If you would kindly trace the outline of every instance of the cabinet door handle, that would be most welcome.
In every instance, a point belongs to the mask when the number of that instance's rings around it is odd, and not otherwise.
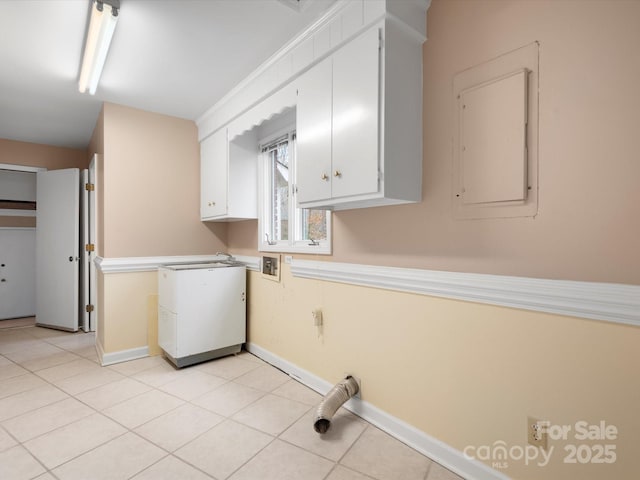
[[[321,180],[325,180],[324,181],[328,180],[328,177],[324,172],[321,177]]]
[[[208,206],[210,207],[215,206],[215,202],[208,202]]]
[[[336,177],[341,177],[342,173],[338,170],[335,170],[334,175]]]

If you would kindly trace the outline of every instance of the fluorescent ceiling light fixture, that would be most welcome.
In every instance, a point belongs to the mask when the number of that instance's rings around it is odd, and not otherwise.
[[[92,0],[91,13],[89,27],[84,52],[79,82],[79,90],[82,94],[88,90],[91,95],[95,94],[102,71],[117,22],[120,5],[120,0]]]

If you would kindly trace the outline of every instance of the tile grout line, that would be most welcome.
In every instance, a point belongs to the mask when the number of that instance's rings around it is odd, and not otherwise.
[[[265,434],[272,438],[271,440],[230,473],[226,478],[230,478],[250,462],[268,447],[277,440],[284,441],[278,437],[307,413],[312,407],[305,411],[301,416],[297,418],[281,432],[275,436],[268,432],[263,431],[234,419],[232,417],[241,411],[246,409],[255,404],[268,395],[272,395],[289,400],[294,401],[294,400],[279,396],[272,393],[276,389],[283,385],[286,381],[282,384],[275,387],[269,391],[265,391],[235,381],[239,378],[254,371],[262,365],[258,365],[258,367],[235,377],[224,384],[232,383],[258,391],[264,394],[257,398],[253,401],[227,416],[214,412],[218,415],[222,416],[224,420],[209,429],[188,442],[185,445],[189,444],[197,438],[199,438],[217,427],[225,421],[229,421],[250,429],[262,434]],[[191,400],[195,400],[221,387],[222,385],[218,387]],[[203,408],[198,405],[192,404],[190,401],[189,403],[196,407]],[[179,457],[177,457],[190,465],[190,463],[183,460]],[[278,369],[280,371],[286,375],[286,373]],[[178,447],[183,449],[184,446]]]
[[[53,468],[59,468],[59,467],[93,451],[109,443],[130,433],[144,441],[147,442],[166,453],[166,454],[156,461],[139,471],[135,472],[132,476],[135,476],[139,474],[143,471],[151,467],[157,463],[170,456],[174,456],[172,452],[161,446],[151,440],[144,437],[134,430],[177,409],[187,403],[186,401],[161,390],[155,386],[147,384],[139,380],[135,379],[134,380],[139,382],[150,388],[150,390],[141,393],[110,406],[108,408],[118,405],[155,390],[156,391],[169,395],[184,402],[182,405],[179,405],[169,410],[158,416],[132,428],[107,415],[79,399],[75,399],[93,409],[96,413],[113,422],[125,429],[125,432],[102,443],[78,455]],[[129,375],[123,375],[123,378],[133,378]],[[108,382],[112,384],[116,382]],[[94,388],[101,388],[99,386]]]
[[[138,397],[153,390],[172,396],[177,399],[186,403],[175,407],[165,412],[161,415],[141,424],[131,428],[123,424],[87,403],[77,398],[76,399],[76,395],[90,391],[96,388],[113,383],[120,380],[115,380],[111,382],[107,382],[106,384],[100,385],[82,392],[78,392],[77,394],[72,394],[67,392],[47,379],[38,375],[33,371],[31,372],[39,378],[53,387],[61,391],[70,398],[72,398],[77,401],[90,408],[93,412],[98,414],[116,423],[124,428],[128,431],[138,436],[144,440],[147,441],[171,455],[173,454],[173,452],[169,452],[165,449],[152,441],[145,438],[138,434],[135,430],[140,427],[177,409],[186,404],[189,404],[195,407],[200,408],[204,408],[202,407],[191,403],[191,400],[187,400],[171,394],[160,389],[163,384],[157,385],[152,385],[148,384],[143,381],[133,378],[133,376],[146,370],[148,370],[155,367],[151,366],[149,368],[145,369],[130,375],[122,374],[116,371],[118,373],[124,377],[122,378],[130,378],[141,383],[142,383],[150,388],[150,390],[146,392],[143,392],[135,396],[117,403],[108,407],[109,408],[120,404],[130,400]],[[220,416],[226,420],[230,420],[241,424],[258,432],[262,433],[266,433],[237,421],[232,419],[231,417],[240,411],[252,405],[272,392],[259,390],[237,382],[234,382],[234,380],[260,367],[259,363],[257,367],[234,378],[235,379],[228,380],[224,383],[216,387],[210,391],[206,392],[199,396],[192,399],[195,400],[200,397],[225,385],[232,382],[245,387],[252,388],[257,391],[264,393],[264,394],[249,404],[243,407],[237,411],[233,412],[231,416],[227,416],[221,415],[216,412],[211,412]],[[65,398],[51,403],[20,414],[9,418],[4,420],[7,420],[21,416],[30,414],[42,408],[59,403],[67,399]],[[41,434],[27,440],[30,441],[43,436],[65,426],[71,425],[80,421],[85,417],[74,421],[56,428],[52,430]],[[61,465],[70,461],[93,450],[105,444],[103,443],[69,460]],[[87,372],[82,372],[72,376],[59,379],[63,380],[67,378],[72,378],[76,376],[82,375]],[[199,437],[203,435],[218,425],[212,427],[198,436]],[[20,445],[23,445],[23,442],[21,442],[16,438],[11,435]],[[116,437],[108,441],[114,440],[120,437],[126,433],[126,432]],[[68,351],[68,350],[62,348],[57,345],[51,344],[63,350]],[[20,364],[9,359],[13,363],[17,365],[22,366]],[[248,360],[239,359],[243,361],[249,362]],[[28,451],[31,455],[31,451],[24,447]],[[48,368],[53,368],[51,367],[47,367],[41,370]],[[205,371],[201,373],[207,374]],[[271,434],[267,434],[274,438]],[[167,384],[171,382],[170,381],[165,383]],[[38,338],[41,342],[43,340]],[[43,341],[43,343],[49,343],[44,341]],[[56,365],[56,366],[63,365],[63,364]],[[80,360],[83,357],[79,357]],[[285,397],[279,397],[282,398],[287,398]],[[56,469],[59,465],[55,467]],[[189,441],[193,441],[193,439]],[[71,362],[64,362],[69,363]],[[294,420],[297,421],[298,419]]]
[[[79,454],[56,466],[50,470],[45,466],[48,472],[55,476],[53,473],[53,470],[75,460],[80,457],[89,453],[115,440],[124,436],[129,433],[135,435],[144,441],[151,443],[155,447],[160,449],[166,453],[166,454],[157,461],[148,466],[147,468],[157,463],[168,456],[172,455],[172,452],[167,451],[166,449],[147,439],[143,437],[136,432],[131,428],[125,425],[113,418],[105,414],[91,405],[77,398],[76,399],[76,395],[101,387],[110,383],[114,383],[122,379],[109,382],[106,384],[100,385],[93,388],[77,394],[67,394],[72,398],[93,410],[95,414],[98,414],[103,417],[115,423],[125,429],[123,433],[101,443],[90,449]],[[156,387],[145,383],[135,379],[133,380],[138,381],[151,388],[148,392],[143,392],[130,398],[109,406],[108,408],[118,405],[132,399],[140,396],[153,390],[159,391],[168,395],[172,395],[166,392],[163,392]],[[80,419],[75,421],[57,428],[49,432],[44,433],[35,438],[39,437],[63,427],[77,423],[83,419]],[[118,372],[115,372],[121,374],[124,380],[126,378],[131,378],[131,376],[122,374]],[[180,407],[180,405],[164,413],[163,415]],[[27,447],[23,446],[32,456],[34,455],[31,452]],[[49,382],[53,386],[59,389],[65,393],[68,393],[54,385]],[[134,474],[134,476],[139,474],[143,469]],[[33,413],[36,409],[26,413]],[[133,428],[137,428],[145,424],[139,425]],[[77,375],[81,375],[86,372],[84,372]],[[43,380],[48,382],[44,377]],[[72,378],[71,376],[66,378]]]
[[[29,372],[34,375],[35,375],[43,381],[53,387],[59,390],[68,397],[37,408],[36,408],[10,418],[3,420],[3,422],[8,420],[32,413],[42,408],[59,403],[70,398],[75,400],[91,409],[95,413],[125,428],[125,432],[101,443],[88,450],[78,454],[56,466],[50,469],[25,445],[25,443],[44,436],[57,430],[79,422],[85,419],[86,417],[81,418],[58,427],[50,431],[43,433],[24,442],[20,441],[7,431],[8,434],[17,441],[19,446],[20,446],[44,468],[46,472],[57,478],[59,478],[52,472],[57,468],[70,462],[108,443],[129,433],[134,433],[130,429],[104,414],[92,406],[75,397],[76,395],[68,393],[47,379],[38,375],[34,372]],[[58,346],[58,348],[67,351],[67,350]],[[26,391],[35,390],[37,387]],[[63,365],[71,362],[66,362],[60,365]],[[80,375],[86,372],[82,372],[77,375]],[[6,426],[2,428],[6,431]],[[154,446],[160,448],[160,447],[154,444]],[[37,339],[41,341],[43,339]],[[65,378],[71,378],[72,376]],[[99,388],[99,386],[94,388]],[[92,390],[90,389],[86,391]]]
[[[304,405],[309,407],[306,411],[287,426],[278,434],[274,438],[274,439],[234,471],[228,478],[232,477],[236,472],[246,465],[261,452],[277,440],[292,446],[312,455],[319,458],[324,459],[333,463],[332,467],[324,478],[326,479],[336,468],[339,465],[343,466],[339,463],[364,433],[370,425],[365,420],[366,426],[360,433],[341,457],[336,461],[333,460],[299,445],[290,442],[282,438],[281,435],[283,434],[315,407],[304,404]],[[282,384],[276,387],[251,403],[232,414],[232,416],[254,404],[269,394],[276,396],[302,404],[302,402],[298,402],[290,398],[272,393],[286,382]],[[266,364],[275,368],[300,385],[306,388],[308,388],[293,377],[289,375],[285,372],[265,361]],[[236,422],[253,429],[261,433],[267,433],[240,422],[238,422],[230,417],[226,419]],[[374,478],[361,472],[351,469],[349,469],[370,478]],[[237,383],[240,385],[247,386],[243,384]],[[240,378],[242,375],[235,378]]]
[[[79,454],[61,463],[50,469],[47,469],[47,471],[52,472],[57,469],[69,463],[74,461],[80,457],[89,453],[117,439],[122,437],[128,433],[132,432],[126,431],[100,444],[95,446],[90,449]]]
[[[265,435],[271,436],[271,440],[260,449],[243,463],[234,470],[227,476],[226,476],[224,480],[230,479],[232,477],[240,470],[257,456],[269,446],[275,442],[278,438],[268,434]],[[227,420],[231,421],[252,429],[253,430],[265,434],[265,433],[258,430],[254,428],[240,423],[228,418]]]
[[[326,480],[340,467],[350,471],[356,472],[366,478],[375,480],[374,477],[342,464],[341,463],[372,425],[368,422],[363,422],[365,426],[349,445],[337,460],[332,459],[284,439],[282,437],[289,429],[307,415],[314,407],[305,402],[286,396],[284,392],[277,393],[273,392],[286,385],[290,380],[305,388],[309,388],[296,379],[266,362],[259,363],[233,355],[236,359],[246,363],[255,363],[256,367],[232,378],[226,378],[201,370],[193,370],[211,376],[225,381],[212,389],[187,400],[161,388],[171,383],[188,377],[188,374],[157,385],[152,385],[136,378],[134,376],[163,364],[149,366],[133,373],[123,373],[115,369],[109,369],[121,377],[79,392],[72,394],[58,386],[53,382],[84,375],[90,372],[82,372],[55,380],[50,380],[39,376],[36,372],[23,367],[21,363],[11,360],[0,353],[0,358],[6,358],[9,362],[25,369],[24,375],[31,375],[41,380],[44,384],[24,390],[28,392],[44,386],[49,386],[65,394],[64,398],[6,419],[2,422],[18,417],[31,414],[39,410],[62,402],[70,398],[89,408],[92,413],[64,425],[60,426],[29,439],[25,443],[83,420],[90,415],[97,414],[123,428],[124,432],[95,446],[90,449],[75,456],[56,466],[50,470],[21,442],[8,431],[9,437],[25,450],[40,465],[51,475],[58,478],[53,474],[53,470],[76,460],[80,457],[88,454],[130,433],[140,440],[154,446],[163,453],[161,457],[132,474],[128,478],[134,477],[171,457],[215,480],[216,477],[197,466],[178,456],[176,452],[215,429],[225,422],[232,422],[269,437],[269,441],[224,478],[230,478],[260,455],[277,440],[325,461],[332,463],[331,468],[322,478]],[[216,424],[195,436],[177,447],[170,450],[145,437],[136,430],[187,405],[213,414],[221,419]],[[268,396],[288,400],[307,407],[299,416],[290,421],[275,435],[231,418],[240,412],[253,406]],[[108,409],[139,397],[150,392],[155,392],[167,395],[180,401],[180,404],[134,427],[130,427],[102,412]],[[259,397],[229,414],[223,415],[193,402],[229,384],[233,384],[255,390],[261,393]],[[76,396],[116,383],[125,379],[130,379],[143,385],[148,388],[147,392],[142,392],[124,400],[119,401],[101,410],[82,400]],[[271,367],[286,376],[286,380],[269,390],[258,389],[249,384],[239,383],[238,379],[255,371],[262,366]],[[32,340],[56,347],[62,351],[76,355],[78,359],[41,369],[51,368],[82,359],[95,363],[102,368],[98,363],[73,351],[38,337],[29,334]],[[432,470],[433,461],[427,457],[430,463],[422,479],[427,480]],[[75,344],[74,348],[81,350],[86,348]],[[24,392],[19,392],[4,398],[9,398]],[[0,331],[0,342],[3,335]],[[31,341],[27,339],[18,341]],[[49,356],[45,354],[42,358]],[[2,425],[3,430],[7,429]],[[292,391],[290,396],[294,396]]]
[[[175,451],[173,452],[169,451],[160,445],[151,440],[144,437],[134,430],[161,417],[187,404],[208,411],[207,409],[191,403],[191,401],[187,401],[168,392],[166,392],[160,389],[161,386],[172,382],[170,381],[156,386],[148,384],[141,380],[135,379],[134,376],[135,375],[155,367],[152,366],[147,369],[144,369],[140,371],[130,375],[124,375],[125,378],[129,378],[144,384],[150,388],[150,390],[146,392],[143,392],[135,396],[112,405],[108,408],[125,402],[138,397],[153,390],[169,395],[175,398],[184,402],[182,405],[179,405],[171,409],[159,416],[151,419],[133,428],[131,428],[123,424],[103,413],[88,405],[90,407],[98,413],[107,418],[113,421],[127,430],[128,431],[121,435],[110,440],[100,445],[67,461],[69,462],[96,449],[103,445],[123,436],[127,433],[131,433],[142,439],[144,441],[148,442],[158,448],[167,453],[168,454],[159,459],[155,462],[149,465],[144,469],[140,471],[135,473],[134,476],[158,463],[169,456],[173,456],[173,457],[198,470],[201,471],[211,478],[214,478],[196,466],[192,464],[181,458],[174,455]],[[223,418],[223,420],[209,429],[197,436],[190,440],[185,445],[191,442],[205,434],[215,428],[221,423],[227,420],[235,422],[252,429],[260,433],[265,433],[252,427],[242,424],[234,420],[227,416],[221,415],[215,412],[211,412]],[[194,400],[229,383],[233,382],[233,380],[226,380],[224,384],[219,385],[213,389],[193,399]],[[237,411],[239,411],[251,405],[268,394],[270,392],[266,392],[263,396],[260,397],[250,404]],[[271,444],[276,437],[274,437],[267,445]],[[239,469],[243,467],[246,463],[244,464],[237,468]],[[184,446],[182,444],[176,451]],[[231,415],[235,415],[236,411]],[[57,468],[61,465],[54,467]],[[206,374],[206,372],[200,372]],[[239,375],[237,378],[243,375]],[[234,471],[232,474],[236,472]]]
[[[278,440],[299,449],[316,457],[332,462],[333,466],[325,476],[325,479],[333,472],[340,463],[339,463],[342,458],[350,451],[353,446],[359,439],[363,435],[364,431],[368,428],[368,421],[367,425],[352,443],[342,456],[336,461],[333,460],[315,452],[311,451],[304,447],[297,445],[286,440],[281,437],[284,433],[302,418],[308,414],[308,412],[312,410],[315,406],[310,406],[303,414],[298,417],[280,432],[269,444],[264,447],[261,451],[267,448],[267,446],[272,444],[276,440]],[[250,459],[246,461],[246,462],[230,475],[230,477],[247,464],[256,456],[261,452],[258,452]],[[285,372],[281,370],[276,367],[275,368],[289,377],[290,379],[307,388],[309,388],[299,382],[293,377],[292,377]],[[271,392],[267,392],[267,395],[270,394],[284,398],[288,400],[296,401],[287,397],[277,395],[272,393],[274,389],[275,390],[280,387],[275,387]],[[262,398],[264,398],[264,396],[251,403],[255,403]],[[365,476],[369,478],[373,478],[367,475],[363,474]],[[265,362],[269,365],[273,366],[267,362]],[[356,471],[351,469],[349,470]],[[356,472],[359,473],[363,472]]]
[[[175,452],[192,442],[208,433],[226,421],[230,421],[251,429],[259,433],[272,437],[272,440],[268,443],[254,455],[230,474],[227,478],[229,478],[233,475],[254,457],[257,455],[269,445],[277,438],[268,433],[264,432],[233,419],[231,417],[243,409],[247,408],[266,396],[270,392],[266,392],[235,382],[234,380],[255,369],[251,370],[231,379],[226,379],[225,383],[219,385],[211,390],[189,400],[182,399],[186,404],[212,413],[222,418],[222,420],[215,425],[194,437],[184,444],[176,448],[173,452],[169,452],[169,455],[190,466],[204,473],[209,477],[214,479],[216,478],[201,469],[187,460],[175,455]],[[260,392],[264,394],[249,404],[234,412],[229,416],[221,414],[217,412],[209,410],[199,405],[192,403],[195,400],[216,390],[230,383],[234,383]],[[136,428],[151,422],[170,412],[166,412],[165,414],[150,420],[141,425]],[[161,448],[161,447],[150,440],[143,437],[142,438]],[[161,459],[148,467],[149,468],[162,460]],[[151,387],[160,391],[158,387]],[[220,379],[224,377],[216,377]],[[163,392],[166,393],[171,394],[167,392]]]

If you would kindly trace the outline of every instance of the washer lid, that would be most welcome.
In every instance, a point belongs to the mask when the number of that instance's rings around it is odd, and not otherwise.
[[[185,270],[206,269],[215,268],[238,267],[243,267],[245,266],[242,262],[225,260],[223,261],[219,261],[203,263],[174,264],[162,265],[161,268],[178,271]]]

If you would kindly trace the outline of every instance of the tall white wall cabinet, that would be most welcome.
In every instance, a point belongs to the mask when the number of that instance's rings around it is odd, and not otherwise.
[[[377,27],[364,33],[343,47],[330,57],[306,72],[298,80],[298,120],[297,124],[299,173],[297,183],[300,206],[319,207],[341,206],[346,198],[378,193],[380,169],[379,161],[379,99],[380,32]]]
[[[228,211],[227,197],[228,193],[228,151],[227,128],[218,131],[201,142],[201,216],[203,220],[221,218],[227,215]]]
[[[298,120],[297,124],[298,144],[298,196],[301,207],[343,209],[419,201],[421,197],[422,154],[421,131],[421,70],[421,55],[421,43],[401,28],[384,21],[364,31],[333,54],[301,75],[298,80]]]
[[[295,92],[292,105],[296,108],[298,201],[301,208],[344,209],[414,202],[421,200],[422,158],[422,45],[426,38],[426,13],[430,1],[341,0],[322,18],[281,50],[198,120],[199,136],[202,143],[202,220],[224,220],[256,217],[247,205],[236,205],[228,200],[235,190],[254,191],[255,179],[235,178],[232,172],[237,163],[245,165],[237,171],[248,175],[246,154],[233,152],[227,130],[246,119],[243,130],[248,131],[292,104],[291,91]],[[211,158],[226,158],[226,163]],[[217,202],[226,202],[223,208]]]
[[[222,128],[201,142],[201,219],[207,221],[230,221],[257,218],[257,161],[255,153],[258,149],[246,144],[251,141],[258,142],[249,134],[232,142],[229,141],[227,128]]]

